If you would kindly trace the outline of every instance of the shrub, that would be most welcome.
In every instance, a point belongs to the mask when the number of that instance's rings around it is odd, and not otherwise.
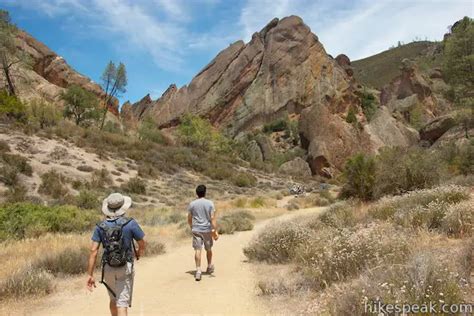
[[[237,231],[247,231],[253,229],[253,222],[255,218],[250,212],[242,210],[244,211],[238,211],[231,214],[225,215],[218,220],[218,232],[222,234],[232,234]]]
[[[364,200],[369,200],[373,198],[373,193],[375,181],[375,161],[372,157],[362,154],[358,154],[347,161],[344,171],[344,176],[346,179],[346,183],[342,189],[341,194],[342,197],[349,197],[351,196],[360,198]]]
[[[214,129],[209,121],[200,117],[189,114],[182,117],[181,123],[178,127],[178,135],[181,142],[186,146],[200,148],[206,150],[211,150],[215,152],[228,153],[231,149],[231,141]]]
[[[364,91],[361,98],[361,104],[363,112],[367,119],[367,121],[371,121],[374,115],[377,110],[377,106],[376,104],[374,95],[365,91]]]
[[[449,206],[442,221],[441,225],[442,231],[449,236],[458,237],[472,236],[474,232],[474,206],[472,200],[468,200]]]
[[[308,279],[313,281],[317,289],[324,288],[333,283],[355,276],[369,268],[385,263],[401,263],[409,252],[409,237],[398,229],[388,224],[372,224],[367,227],[359,226],[352,229],[322,229],[298,247],[296,259]]]
[[[43,100],[33,100],[29,105],[28,111],[29,113],[29,119],[33,124],[38,124],[41,129],[57,125],[62,115],[58,111],[56,106],[46,102]]]
[[[14,154],[5,153],[1,153],[0,156],[0,164],[4,166],[4,168],[8,169],[8,171],[14,170],[18,173],[20,173],[24,174],[28,176],[32,176],[33,170],[31,166],[28,162],[28,159],[22,156]]]
[[[48,207],[41,205],[26,203],[16,203],[14,204],[8,204],[0,207],[0,240],[8,238],[16,238],[35,237],[43,234],[47,232],[82,232],[93,227],[100,217],[97,212],[82,210],[73,206],[60,206]]]
[[[27,123],[27,113],[26,108],[24,104],[20,99],[13,95],[11,96],[5,91],[0,91],[0,117],[3,116],[8,119],[12,119],[22,123]]]
[[[0,152],[5,153],[10,151],[10,149],[9,145],[6,141],[0,140]]]
[[[162,243],[158,241],[151,239],[146,242],[145,254],[143,255],[148,256],[152,256],[159,255],[165,253],[165,245]]]
[[[288,128],[288,120],[283,119],[279,119],[277,120],[272,122],[264,125],[263,130],[264,133],[268,133],[284,131]]]
[[[130,179],[127,183],[122,184],[121,188],[126,192],[128,193],[141,194],[145,194],[146,192],[146,183],[143,179],[136,177]]]
[[[114,182],[113,181],[107,169],[103,168],[99,170],[95,170],[92,174],[92,179],[90,185],[92,188],[101,189],[105,188],[105,186],[110,185]]]
[[[5,196],[6,198],[6,202],[8,203],[24,202],[27,198],[28,189],[24,186],[20,184],[16,184],[9,187],[7,192]]]
[[[45,253],[34,265],[37,270],[43,270],[56,276],[61,275],[76,275],[84,273],[87,271],[88,260],[89,256],[89,250],[87,247],[75,248],[73,247],[60,252],[52,253]]]
[[[357,120],[356,113],[353,107],[351,106],[349,109],[348,113],[346,117],[346,122],[351,124],[356,123],[357,123]]]
[[[161,144],[165,144],[165,139],[163,135],[159,129],[156,123],[152,118],[148,116],[143,121],[140,125],[138,131],[138,135],[140,140],[143,140]]]
[[[29,267],[15,273],[15,274],[9,276],[6,280],[2,280],[0,284],[0,299],[11,297],[15,299],[33,295],[36,296],[50,294],[53,290],[53,276],[44,270],[39,270]]]
[[[336,204],[332,206],[320,216],[320,221],[328,226],[336,228],[340,228],[351,227],[356,224],[356,219],[354,215],[355,207],[353,203],[346,202],[342,202]]]
[[[374,195],[376,198],[389,194],[398,194],[418,189],[422,189],[431,187],[439,183],[442,175],[445,168],[436,154],[430,153],[423,149],[411,148],[412,149],[396,148],[387,148],[382,150],[376,160],[376,177]]]
[[[81,165],[77,167],[77,171],[78,170],[82,172],[93,172],[95,169],[92,167],[88,165]]]
[[[250,205],[250,207],[254,208],[258,208],[266,206],[265,205],[265,199],[263,197],[259,196],[251,200]]]
[[[65,197],[69,192],[67,185],[67,179],[63,175],[59,173],[54,170],[51,170],[41,175],[41,179],[42,181],[39,187],[38,192],[48,195],[56,199],[60,199]]]
[[[100,205],[98,194],[94,191],[90,190],[80,190],[79,195],[75,197],[75,205],[81,208],[86,209],[97,209],[101,206]]]
[[[307,228],[299,223],[293,221],[291,222],[286,222],[283,224],[276,224],[267,228],[257,236],[257,238],[250,243],[251,244],[244,249],[244,253],[250,261],[261,261],[269,263],[286,263],[291,261],[295,257],[298,246],[307,241],[310,237],[310,233]]]
[[[430,304],[458,304],[464,301],[464,293],[469,290],[467,283],[463,278],[463,273],[453,266],[452,261],[460,261],[458,255],[445,261],[428,252],[415,253],[404,265],[396,265],[384,264],[363,274],[361,278],[343,289],[340,293],[336,293],[328,303],[331,313],[335,315],[371,315],[367,311],[367,307],[379,300],[385,304],[393,304],[403,302],[409,302],[413,304],[430,306]]]
[[[231,182],[235,185],[239,187],[254,187],[257,182],[257,178],[250,174],[242,172],[238,172],[231,178]]]

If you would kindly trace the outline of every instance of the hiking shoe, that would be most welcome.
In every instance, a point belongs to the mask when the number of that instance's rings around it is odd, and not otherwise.
[[[210,274],[214,273],[215,268],[214,265],[210,265],[210,267],[209,265],[206,271],[206,273]]]
[[[201,279],[201,275],[202,275],[201,271],[196,271],[195,275],[195,279],[196,281],[200,281]]]

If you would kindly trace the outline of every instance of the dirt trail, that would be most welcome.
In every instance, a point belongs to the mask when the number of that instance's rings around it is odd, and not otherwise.
[[[259,230],[273,220],[285,220],[306,214],[319,212],[324,208],[312,208],[297,211],[258,223],[253,231],[242,232],[231,235],[223,235],[215,244],[215,259],[216,271],[213,276],[204,275],[201,282],[195,282],[192,273],[194,269],[191,246],[187,244],[169,250],[166,254],[138,262],[136,266],[136,271],[133,306],[128,315],[260,315],[269,313],[256,295],[255,276],[251,265],[246,263],[242,250]],[[44,307],[38,306],[32,315],[108,315],[108,296],[103,285],[98,284],[98,288],[93,293],[89,293],[83,288],[74,295],[70,292],[56,293],[44,302]],[[95,277],[100,278],[100,274]]]

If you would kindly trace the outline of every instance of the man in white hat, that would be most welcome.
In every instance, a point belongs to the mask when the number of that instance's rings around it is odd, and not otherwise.
[[[92,243],[88,266],[88,274],[87,287],[91,292],[96,285],[95,280],[93,276],[99,248],[100,244],[104,246],[104,251],[102,263],[102,278],[101,282],[106,286],[110,297],[110,311],[112,316],[123,316],[128,314],[128,307],[131,307],[134,275],[134,251],[137,259],[143,255],[145,247],[144,233],[136,221],[133,219],[125,217],[126,212],[132,204],[131,198],[118,193],[111,193],[103,202],[102,211],[107,218],[95,228],[92,238]],[[132,240],[136,240],[138,244],[137,250]]]

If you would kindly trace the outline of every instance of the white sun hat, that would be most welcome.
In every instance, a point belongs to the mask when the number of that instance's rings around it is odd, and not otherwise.
[[[132,203],[132,199],[119,193],[111,193],[107,198],[103,200],[102,211],[106,216],[111,217],[116,217],[124,215],[129,208],[131,207]]]

